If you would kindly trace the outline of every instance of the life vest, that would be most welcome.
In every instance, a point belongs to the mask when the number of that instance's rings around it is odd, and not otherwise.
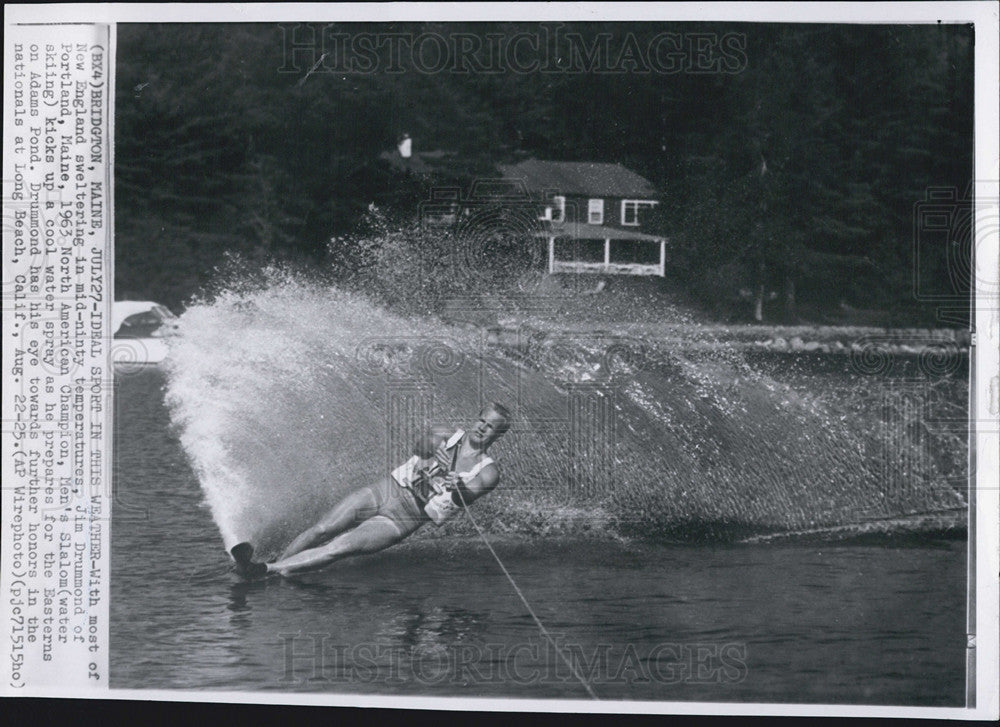
[[[434,483],[443,481],[445,475],[453,471],[461,444],[466,432],[459,428],[452,436],[438,446],[435,452],[436,467],[430,476],[420,473],[427,468],[420,467],[421,459],[416,454],[391,473],[394,480],[401,486],[411,491],[434,522],[439,525],[454,515],[460,508],[453,502],[450,491],[439,491]],[[471,481],[487,466],[495,462],[490,456],[483,456],[468,470],[456,473],[463,482]]]
[[[458,449],[465,435],[465,430],[458,429],[449,439],[441,444],[436,451],[435,456],[439,464],[445,472],[451,472],[457,458]],[[458,476],[464,481],[469,481],[475,477],[487,466],[495,462],[490,456],[484,456],[469,469],[470,470],[458,472]]]

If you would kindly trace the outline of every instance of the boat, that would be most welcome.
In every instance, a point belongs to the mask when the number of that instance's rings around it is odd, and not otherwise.
[[[112,325],[114,332],[111,350],[112,358],[116,371],[131,367],[142,367],[161,364],[170,352],[166,339],[179,334],[179,319],[164,305],[151,301],[114,301],[112,308]]]

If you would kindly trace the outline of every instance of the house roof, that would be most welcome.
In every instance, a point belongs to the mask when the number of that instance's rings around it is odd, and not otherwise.
[[[647,198],[656,196],[657,192],[648,180],[617,163],[576,162],[549,161],[530,159],[511,165],[498,165],[505,178],[524,180],[529,192],[552,192],[593,196],[628,197]]]
[[[633,230],[609,227],[598,225],[582,223],[570,223],[568,224],[550,224],[546,228],[535,233],[534,237],[567,237],[571,239],[624,240],[637,240],[655,242],[667,239],[665,237],[652,235]]]

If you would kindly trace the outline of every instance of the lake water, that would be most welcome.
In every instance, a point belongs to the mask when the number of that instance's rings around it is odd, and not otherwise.
[[[112,532],[111,683],[114,688],[221,689],[427,695],[587,698],[585,692],[544,639],[486,548],[472,537],[422,539],[295,581],[239,582],[232,573],[215,523],[163,405],[164,375],[153,369],[118,379],[115,451],[116,493]],[[673,545],[608,537],[491,537],[494,547],[565,655],[581,664],[595,693],[603,699],[731,701],[964,706],[966,545],[964,540],[920,537],[861,544],[818,543]]]

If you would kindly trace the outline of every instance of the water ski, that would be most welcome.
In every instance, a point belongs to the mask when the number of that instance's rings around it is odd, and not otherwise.
[[[252,580],[262,578],[267,574],[267,567],[265,563],[257,563],[252,560],[254,552],[253,546],[248,542],[242,542],[232,547],[230,552],[235,562],[237,573],[242,577],[248,580]]]

